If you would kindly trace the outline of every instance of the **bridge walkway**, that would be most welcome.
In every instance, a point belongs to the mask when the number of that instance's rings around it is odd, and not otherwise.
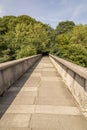
[[[25,73],[16,83],[12,85],[12,87],[7,90],[0,99],[0,130],[87,130],[87,120],[85,119],[80,111],[79,107],[77,103],[66,86],[61,77],[57,72],[54,66],[51,62],[49,58],[50,57],[43,57],[39,63],[38,63]]]

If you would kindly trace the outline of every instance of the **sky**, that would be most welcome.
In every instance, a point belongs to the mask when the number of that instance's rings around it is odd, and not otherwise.
[[[59,22],[68,20],[73,21],[77,24],[87,24],[87,0],[0,0],[0,17],[2,17],[6,15],[13,15],[17,16],[22,15],[28,15],[36,19],[37,20],[42,22],[48,24],[54,28],[58,25]]]

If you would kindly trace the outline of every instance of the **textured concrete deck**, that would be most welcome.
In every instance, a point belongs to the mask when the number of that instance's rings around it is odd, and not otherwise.
[[[0,130],[87,130],[87,121],[83,116],[80,111],[78,105],[64,83],[61,77],[57,72],[53,65],[48,57],[45,57],[41,59],[41,60],[38,64],[34,66],[31,70],[26,72],[8,91],[4,93],[3,97],[0,97]]]

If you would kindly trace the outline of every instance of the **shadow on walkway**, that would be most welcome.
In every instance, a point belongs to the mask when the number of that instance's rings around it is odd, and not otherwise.
[[[25,72],[14,84],[9,87],[10,88],[6,90],[3,94],[3,95],[0,96],[0,120],[4,114],[12,103],[22,88],[33,72],[36,67],[39,63],[41,59],[40,60]]]

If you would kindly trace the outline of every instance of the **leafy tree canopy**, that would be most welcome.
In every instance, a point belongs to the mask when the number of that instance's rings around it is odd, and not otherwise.
[[[26,15],[22,15],[17,17],[15,16],[5,16],[1,18],[0,19],[0,62],[5,62],[7,61],[25,57],[41,53],[51,53],[55,55],[70,61],[83,66],[86,67],[87,67],[87,25],[74,25],[76,24],[72,21],[64,21],[60,22],[56,28],[56,29],[51,28],[49,25],[41,23],[40,21],[37,21],[31,17]]]
[[[72,29],[75,25],[76,24],[72,21],[62,21],[64,22],[60,22],[56,28],[56,33],[59,34],[65,33],[71,31]]]

